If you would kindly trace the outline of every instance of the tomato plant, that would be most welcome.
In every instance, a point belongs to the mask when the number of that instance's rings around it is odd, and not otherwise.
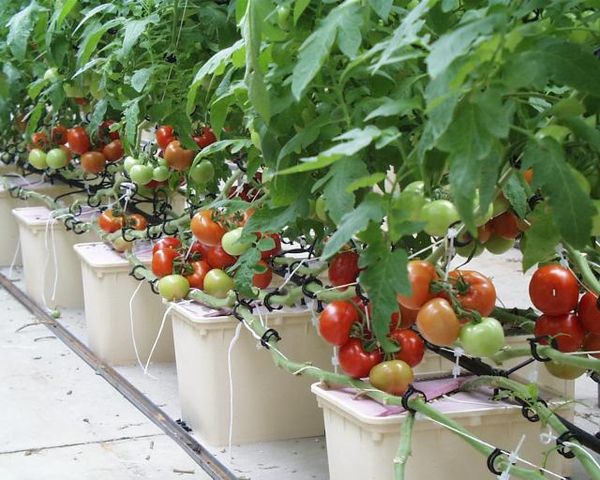
[[[596,335],[600,335],[600,312],[598,300],[598,296],[590,292],[586,292],[580,299],[577,311],[578,316],[585,330],[590,333]]]
[[[97,174],[101,173],[104,169],[106,165],[106,159],[101,152],[91,151],[82,154],[80,158],[82,170],[88,173]]]
[[[174,273],[174,260],[180,256],[176,249],[169,248],[160,248],[155,251],[152,256],[152,265],[151,263],[152,272],[158,277],[163,277]]]
[[[211,270],[211,267],[206,260],[198,260],[191,262],[189,264],[192,269],[193,273],[186,276],[191,288],[200,289],[204,289],[204,279],[207,273]]]
[[[169,167],[178,171],[187,170],[191,166],[194,156],[194,151],[182,147],[180,141],[176,140],[172,140],[166,147],[164,153],[164,157]]]
[[[218,298],[223,298],[227,296],[228,292],[234,288],[234,281],[227,273],[220,269],[213,268],[204,276],[204,290],[207,294],[212,295]]]
[[[107,209],[102,212],[98,218],[98,223],[100,228],[107,233],[111,233],[115,232],[123,227],[124,217],[121,215],[114,215],[114,213],[111,209]]]

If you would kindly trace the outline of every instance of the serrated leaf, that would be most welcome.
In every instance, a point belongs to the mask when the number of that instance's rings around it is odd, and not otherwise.
[[[95,66],[105,62],[107,60],[103,58],[94,58],[88,62],[83,66],[76,71],[71,78],[73,79]]]
[[[29,116],[27,121],[26,134],[30,136],[37,130],[39,122],[45,110],[45,102],[38,102],[34,108]]]
[[[527,194],[519,178],[514,175],[512,175],[507,182],[502,191],[514,210],[520,218],[526,218],[528,205],[527,202]]]
[[[56,23],[57,26],[60,27],[64,21],[71,12],[76,5],[80,2],[77,0],[65,0],[59,12]]]
[[[295,25],[302,14],[306,9],[310,3],[310,0],[296,0],[294,4],[294,9],[293,13],[294,25]]]
[[[47,84],[48,82],[42,78],[35,81],[30,84],[27,91],[28,95],[32,100],[36,99]]]
[[[379,259],[361,272],[359,279],[361,285],[367,293],[372,307],[372,330],[384,351],[389,352],[397,351],[398,346],[389,340],[389,324],[392,314],[398,311],[398,306],[396,295],[400,293],[405,295],[410,294],[410,284],[408,280],[407,269],[408,257],[405,251],[399,248],[393,251],[387,249],[379,253]]]
[[[348,158],[339,161],[333,165],[330,171],[331,175],[329,180],[326,184],[323,193],[326,203],[326,208],[331,219],[337,224],[345,214],[353,210],[355,201],[355,195],[347,191],[347,187],[357,179],[365,176],[368,172],[365,163],[355,158]]]
[[[8,31],[6,38],[6,43],[17,60],[23,60],[25,56],[27,48],[27,44],[34,26],[33,16],[41,7],[33,0],[29,5],[21,10],[10,18],[7,25]]]
[[[137,70],[131,77],[131,87],[139,93],[141,93],[151,76],[154,70],[154,66],[149,67]]]
[[[382,20],[387,20],[392,8],[393,4],[393,0],[368,0],[371,7]]]
[[[538,263],[554,258],[556,245],[560,242],[560,234],[554,223],[551,211],[545,203],[538,203],[528,219],[532,226],[524,234],[525,240],[522,244],[523,254],[522,264],[524,272]]]
[[[85,65],[98,45],[102,37],[107,31],[121,23],[121,19],[117,18],[101,24],[99,23],[89,30],[83,38],[79,45],[77,57],[77,64],[81,66]]]
[[[596,152],[600,153],[600,131],[587,124],[583,119],[575,117],[570,117],[561,119],[561,123],[566,126],[579,138],[587,142]]]
[[[118,55],[122,58],[127,56],[140,37],[146,30],[149,25],[159,23],[160,18],[156,13],[146,18],[134,20],[126,20],[124,24],[124,35],[121,49],[119,51]]]
[[[554,221],[560,232],[563,239],[577,249],[585,247],[591,235],[592,219],[596,211],[589,197],[581,188],[567,162],[560,144],[550,137],[546,137],[538,142],[530,142],[524,151],[523,168],[533,168],[535,173],[533,179],[532,188],[541,187],[544,195],[548,197],[548,201],[553,213]]]
[[[397,242],[401,237],[418,232],[425,224],[421,220],[421,211],[426,202],[424,196],[416,192],[404,191],[393,198],[387,218],[388,231],[392,242]]]
[[[321,24],[304,42],[300,47],[298,59],[292,74],[292,92],[295,98],[299,100],[310,83],[320,70],[330,52],[339,32],[350,32],[349,34],[343,33],[339,46],[347,54],[353,53],[356,47],[356,33],[355,25],[360,25],[362,21],[360,5],[351,0],[347,0],[330,11]]]
[[[372,111],[365,117],[365,121],[371,120],[372,118],[402,115],[419,106],[419,102],[417,98],[414,97],[409,99],[395,99],[384,97],[384,102],[379,107]]]
[[[230,94],[226,94],[216,99],[211,103],[210,110],[210,123],[214,131],[221,131],[224,125],[230,105],[232,105],[235,101],[234,95],[231,92]]]
[[[255,271],[255,267],[261,257],[260,252],[255,248],[250,248],[239,257],[236,263],[232,266],[231,270],[235,272],[234,282],[236,290],[238,290],[243,296],[251,298],[255,296],[252,291],[253,279]]]
[[[137,146],[137,129],[138,127],[140,110],[139,105],[139,99],[136,99],[129,104],[126,108],[124,112],[125,125],[124,132],[125,139],[128,144],[132,147]]]
[[[194,159],[194,164],[199,163],[202,159],[210,156],[218,152],[224,151],[229,148],[240,150],[244,148],[248,148],[252,145],[250,139],[231,139],[227,140],[223,140],[215,142],[204,148],[197,153]]]
[[[102,4],[95,7],[88,11],[87,13],[76,27],[73,32],[74,35],[80,28],[92,18],[99,13],[105,12],[110,13],[116,13],[116,7],[111,3],[105,3],[107,4]]]
[[[323,119],[320,119],[301,130],[288,141],[279,152],[278,159],[284,158],[294,152],[300,152],[305,149],[317,139],[320,133],[322,125],[327,120]]]
[[[386,174],[381,172],[377,172],[368,176],[362,177],[356,180],[346,187],[346,192],[350,193],[362,188],[371,187],[377,184],[382,181],[386,179]]]
[[[381,203],[381,197],[370,192],[364,199],[354,210],[345,214],[341,220],[337,230],[328,241],[324,249],[322,257],[324,259],[329,258],[337,253],[343,245],[347,243],[353,236],[366,229],[370,222],[380,223],[383,217],[383,211]]]
[[[108,103],[106,99],[102,99],[97,102],[93,112],[90,118],[90,122],[87,128],[89,132],[97,132],[100,125],[104,119],[107,111]]]
[[[281,232],[283,228],[295,222],[296,218],[307,215],[308,211],[308,202],[304,199],[299,199],[290,206],[273,208],[264,207],[255,211],[244,227],[244,232],[251,233],[256,232],[260,232],[264,234],[269,233],[277,233]]]

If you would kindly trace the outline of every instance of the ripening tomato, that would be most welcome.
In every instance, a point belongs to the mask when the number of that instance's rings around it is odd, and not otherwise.
[[[67,131],[67,139],[69,147],[73,152],[82,155],[89,151],[91,147],[90,139],[87,133],[83,127],[79,126],[71,128]]]
[[[514,239],[522,232],[519,228],[518,218],[514,213],[507,211],[492,219],[490,222],[493,233],[498,236],[505,239]]]
[[[148,222],[144,216],[140,214],[132,214],[127,217],[127,225],[135,230],[144,230],[148,227]]]
[[[120,138],[112,141],[103,147],[102,152],[106,158],[108,162],[112,162],[120,160],[124,154],[124,150]]]
[[[261,251],[261,259],[266,260],[274,256],[279,254],[282,250],[281,243],[281,236],[276,233],[272,234],[267,234],[266,236],[274,240],[275,245],[272,249],[265,251]]]
[[[68,131],[66,127],[62,125],[58,124],[52,128],[51,133],[51,139],[53,144],[58,145],[65,145],[67,142],[67,135]]]
[[[449,272],[448,278],[453,287],[456,291],[457,297],[463,308],[470,311],[474,310],[480,313],[484,317],[488,317],[495,308],[496,298],[496,290],[491,280],[487,277],[478,272],[469,270],[456,270]]]
[[[600,335],[592,334],[588,334],[585,339],[583,346],[583,350],[587,352],[597,352],[595,353],[590,353],[590,355],[596,358],[600,358]]]
[[[533,175],[534,173],[532,168],[529,168],[523,172],[523,177],[525,181],[529,184],[531,184],[533,180]]]
[[[164,125],[159,127],[156,131],[156,139],[158,144],[162,150],[165,150],[169,143],[176,139],[173,127],[168,125]]]
[[[181,242],[178,238],[174,237],[163,237],[154,244],[152,252],[154,253],[159,250],[168,248],[176,250],[181,246]]]
[[[200,289],[201,291],[204,287],[204,279],[206,275],[211,269],[211,268],[207,261],[203,260],[197,260],[199,261],[194,261],[189,264],[193,268],[193,273],[186,276],[191,288]]]
[[[416,321],[419,309],[412,310],[405,307],[399,304],[399,312],[396,312],[392,315],[390,323],[390,330],[403,329],[410,328]]]
[[[51,146],[46,133],[42,131],[38,132],[34,132],[31,139],[30,149],[39,149],[45,151]]]
[[[210,127],[204,127],[199,135],[193,137],[194,141],[200,148],[204,148],[213,143],[216,142],[217,139],[214,133]]]
[[[356,252],[350,251],[345,251],[336,255],[329,264],[328,275],[330,281],[333,286],[338,287],[356,282],[359,274],[359,269],[358,264],[359,256]]]
[[[204,292],[218,298],[225,298],[234,287],[234,281],[227,273],[220,269],[211,269],[206,275],[204,281]]]
[[[180,141],[176,140],[172,140],[167,146],[164,152],[164,157],[171,169],[179,171],[187,170],[192,164],[194,156],[194,151],[182,147]]]
[[[412,367],[414,367],[422,361],[425,351],[425,344],[421,337],[414,331],[410,329],[399,329],[392,330],[389,336],[393,341],[397,343],[400,348],[400,350],[394,353],[394,358],[405,362]]]
[[[176,250],[168,248],[157,250],[157,251],[153,253],[152,258],[151,268],[153,273],[158,277],[162,277],[173,274],[174,268],[174,260],[180,256]]]
[[[390,394],[399,396],[404,394],[414,379],[414,374],[411,367],[405,362],[401,360],[392,360],[380,363],[373,367],[369,375],[369,380],[373,387]]]
[[[333,301],[326,306],[319,316],[319,332],[326,341],[337,346],[343,346],[349,339],[352,326],[360,320],[359,314],[353,304],[347,301]]]
[[[106,165],[106,159],[102,153],[94,151],[89,151],[80,156],[81,167],[84,172],[90,173],[97,174],[101,173],[104,169]]]
[[[419,311],[416,322],[418,328],[423,337],[432,344],[440,346],[448,346],[452,345],[459,335],[461,325],[451,305],[447,300],[440,298],[434,298],[425,304]]]
[[[158,281],[158,289],[161,296],[169,301],[174,301],[182,299],[186,297],[189,291],[190,286],[188,281],[183,275],[167,275]]]
[[[110,127],[116,122],[113,120],[104,120],[100,125],[98,129],[98,138],[102,141],[106,143],[110,140],[114,141],[120,139],[120,133],[116,130],[111,132]]]
[[[552,361],[547,362],[542,363],[546,369],[552,376],[565,380],[573,380],[579,377],[584,374],[586,370],[579,367],[558,362]]]
[[[479,227],[478,228],[478,232],[477,239],[481,244],[485,244],[491,238],[493,231],[492,233],[492,228],[490,222],[489,222]]]
[[[460,337],[460,341],[466,353],[472,356],[479,357],[490,357],[499,351],[505,344],[505,337],[502,325],[498,320],[490,317],[484,317],[479,322],[472,321],[466,324],[461,328]]]
[[[558,316],[544,315],[540,316],[535,323],[534,334],[540,337],[547,336],[554,339],[558,348],[561,352],[573,352],[579,350],[583,344],[585,332],[577,315],[570,313]],[[545,339],[539,341],[546,346],[549,342]]]
[[[362,378],[368,376],[372,368],[383,360],[383,354],[379,348],[367,353],[360,339],[351,338],[341,346],[339,352],[339,361],[341,369],[349,376],[353,378]]]
[[[217,269],[224,269],[230,267],[236,263],[236,258],[230,255],[225,251],[221,245],[218,245],[213,247],[209,247],[206,253],[205,258],[211,267]]]
[[[577,312],[580,320],[583,326],[587,332],[597,335],[600,335],[600,310],[598,307],[598,296],[591,292],[586,292],[580,299]]]
[[[435,296],[430,290],[430,286],[431,282],[437,279],[437,274],[433,265],[425,261],[413,260],[408,263],[408,278],[411,285],[411,296],[398,295],[397,299],[400,304],[406,308],[413,310],[418,309],[425,304],[429,300]]]
[[[123,216],[119,215],[115,216],[110,208],[106,210],[104,210],[98,218],[98,223],[100,228],[104,231],[108,233],[112,233],[122,228],[123,224]]]
[[[202,210],[194,215],[191,222],[191,230],[196,239],[205,245],[212,246],[220,245],[222,237],[225,233],[225,229],[218,223],[213,220],[213,214],[212,210]]]
[[[255,273],[253,276],[253,285],[258,288],[263,289],[267,288],[270,284],[272,280],[273,274],[272,270],[269,266],[264,260],[261,260],[257,263],[266,270],[261,273]]]
[[[569,269],[557,264],[550,264],[538,268],[532,277],[529,286],[529,292],[530,298],[535,307],[539,309],[542,313],[550,315],[563,315],[575,309],[577,305],[579,293],[579,287],[577,279]]]

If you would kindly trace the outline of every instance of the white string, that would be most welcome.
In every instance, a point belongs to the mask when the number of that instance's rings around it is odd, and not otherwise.
[[[443,399],[457,403],[476,405],[481,406],[490,407],[490,403],[479,402],[475,401],[463,400],[455,398],[452,396],[448,395],[444,395],[440,398],[445,398]]]
[[[45,293],[46,289],[46,276],[48,272],[48,268],[50,260],[49,237],[49,227],[50,223],[53,219],[49,217],[46,222],[45,229],[44,242],[46,254],[45,258],[44,265],[42,280],[42,300],[44,307],[48,310],[50,310],[49,306],[48,306]]]
[[[290,281],[293,276],[301,267],[304,263],[306,259],[302,259],[296,267],[288,274],[279,288],[281,289],[285,287],[286,284]]]
[[[58,274],[59,264],[57,256],[56,244],[55,233],[56,228],[51,228],[51,239],[53,255],[54,267],[54,281],[52,291],[51,300],[54,306],[56,303],[56,294],[58,282]]]
[[[510,452],[508,459],[508,463],[505,470],[498,476],[498,480],[510,480],[510,471],[512,467],[516,464],[516,460],[518,457],[518,453],[522,447],[526,437],[527,436],[523,435],[522,436],[514,451]]]
[[[414,253],[407,258],[411,259],[414,258],[428,251],[429,250],[434,248],[438,246],[446,240],[444,239],[440,239],[442,240],[437,241],[426,247],[421,250]]]
[[[600,470],[600,465],[592,455],[585,448],[578,444],[566,441],[562,444],[571,448],[575,447],[585,454],[592,462],[595,466],[596,468]]]
[[[18,239],[17,244],[17,246],[10,265],[8,273],[8,276],[11,281],[17,280],[18,279],[13,277],[13,270],[15,266],[21,247],[20,239]]]
[[[335,286],[330,287],[321,289],[315,292],[314,294],[317,295],[320,293],[335,290],[342,289],[346,288],[350,286],[354,286],[358,284],[358,282],[352,282],[346,284]]]
[[[147,374],[151,359],[153,355],[158,343],[168,316],[171,310],[175,305],[175,303],[171,303],[164,313],[158,333],[155,340],[148,357],[146,364],[144,368],[144,374]]]
[[[234,335],[229,345],[228,350],[228,364],[229,386],[229,417],[228,444],[229,461],[232,462],[232,449],[233,427],[233,418],[234,414],[233,410],[234,404],[233,382],[232,365],[232,353],[234,345],[239,338],[241,330],[242,325],[240,322],[236,327]]]
[[[137,362],[142,371],[144,370],[144,366],[142,363],[139,353],[135,336],[133,317],[133,302],[135,297],[142,286],[145,283],[140,281],[137,287],[131,297],[129,301],[129,308],[130,326],[133,344],[135,354]]]

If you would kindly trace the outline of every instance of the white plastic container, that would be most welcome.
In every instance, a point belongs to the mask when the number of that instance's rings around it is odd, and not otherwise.
[[[9,192],[0,184],[0,265],[10,265],[14,258],[18,243],[19,235],[18,227],[15,219],[11,213],[14,208],[33,206],[40,206],[44,204],[36,199],[22,200],[11,197]],[[11,180],[11,184],[16,186],[19,185],[37,192],[54,196],[62,194],[65,190],[65,186],[58,186],[45,183],[39,183],[41,177],[37,176],[30,176],[24,181],[17,178]],[[20,252],[16,257],[15,265],[22,265]]]
[[[327,390],[316,383],[311,387],[324,414],[330,480],[394,480],[393,461],[400,442],[400,429],[407,413],[390,413],[394,411],[367,398],[355,399],[353,394],[335,390]],[[491,444],[509,451],[514,450],[524,433],[527,437],[518,455],[538,465],[543,465],[542,453],[549,447],[540,442],[539,435],[543,429],[540,422],[532,423],[523,418],[519,407],[504,403],[490,401],[487,396],[476,393],[458,393],[447,398],[436,400],[432,405],[469,430],[471,434]],[[406,465],[406,480],[439,479],[479,480],[497,478],[487,469],[485,457],[469,445],[454,432],[424,417],[418,416],[413,429],[412,452]],[[546,467],[554,472],[565,475],[569,473],[569,462],[553,452]],[[421,383],[416,387],[424,389]]]
[[[275,366],[270,353],[262,347],[257,349],[257,341],[243,326],[239,338],[232,348],[233,414],[233,443],[268,441],[315,436],[323,434],[323,418],[310,391],[311,379],[304,376],[295,376]],[[197,304],[174,305],[172,312],[179,392],[183,418],[198,435],[211,445],[222,446],[228,444],[229,422],[229,397],[228,349],[240,322],[233,317],[225,316]],[[281,351],[298,361],[311,361],[314,365],[331,368],[332,349],[318,335],[312,324],[310,313],[303,309],[291,309],[286,311],[273,312],[265,316],[268,326],[277,330],[283,339],[279,343]]]
[[[83,293],[79,261],[73,250],[73,244],[94,240],[95,235],[91,233],[77,235],[71,231],[67,231],[62,222],[51,218],[51,212],[47,207],[39,206],[37,207],[16,208],[12,212],[18,223],[26,291],[30,297],[40,305],[52,308],[83,308]]]
[[[129,275],[132,267],[127,260],[104,243],[75,244],[74,249],[80,257],[87,329],[89,347],[103,360],[109,364],[120,365],[132,364],[136,362],[136,358],[130,318],[130,300],[140,283]],[[148,284],[144,282],[139,289],[132,302],[133,318],[133,330],[138,351],[143,363],[147,360],[160,328],[166,309],[159,295],[154,294]],[[152,358],[152,362],[170,362],[174,361],[173,337],[170,322],[166,321]],[[150,264],[150,256],[138,255],[145,263]]]

